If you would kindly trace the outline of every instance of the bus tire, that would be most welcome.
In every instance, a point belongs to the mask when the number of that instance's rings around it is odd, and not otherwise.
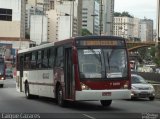
[[[4,85],[2,84],[0,84],[0,86],[2,89]]]
[[[29,90],[29,85],[26,81],[25,86],[25,94],[27,99],[31,99],[32,97]]]
[[[65,100],[63,98],[63,91],[61,86],[59,84],[57,92],[57,101],[58,105],[62,106],[63,108],[65,105]]]
[[[112,102],[112,100],[102,100],[100,101],[102,106],[110,106]]]

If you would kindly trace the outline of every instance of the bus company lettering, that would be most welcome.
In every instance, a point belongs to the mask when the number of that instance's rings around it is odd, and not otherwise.
[[[120,82],[114,82],[109,84],[112,86],[120,86],[121,85]]]

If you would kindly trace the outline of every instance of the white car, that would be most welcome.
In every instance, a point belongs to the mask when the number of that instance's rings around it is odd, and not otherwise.
[[[140,76],[135,74],[131,74],[131,97],[132,99],[139,98],[149,98],[149,100],[154,100],[155,98],[155,91],[154,87],[150,84],[146,82],[144,78]]]

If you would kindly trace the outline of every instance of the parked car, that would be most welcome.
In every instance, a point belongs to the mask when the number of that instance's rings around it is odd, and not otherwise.
[[[149,100],[154,100],[155,98],[155,90],[153,86],[151,84],[147,83],[147,82],[142,76],[134,74],[131,74],[131,99],[140,98],[149,98]]]

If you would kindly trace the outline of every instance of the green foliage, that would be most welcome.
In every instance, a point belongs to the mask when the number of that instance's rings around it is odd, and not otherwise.
[[[121,13],[119,12],[114,12],[114,16],[117,17],[121,17]]]
[[[155,65],[160,66],[160,57],[159,57],[155,55],[157,51],[158,52],[159,52],[158,49],[158,47],[151,47],[151,49],[149,50],[151,57],[152,55],[153,61],[157,64]]]
[[[121,13],[119,12],[115,12],[114,15],[116,17],[128,17],[132,18],[134,17],[127,12],[125,11]]]
[[[81,30],[82,36],[91,35],[93,34],[87,29],[83,29]]]
[[[155,57],[156,48],[155,47],[151,47],[150,53],[152,57]]]
[[[159,68],[160,65],[160,59],[156,57],[155,56],[154,61]]]

